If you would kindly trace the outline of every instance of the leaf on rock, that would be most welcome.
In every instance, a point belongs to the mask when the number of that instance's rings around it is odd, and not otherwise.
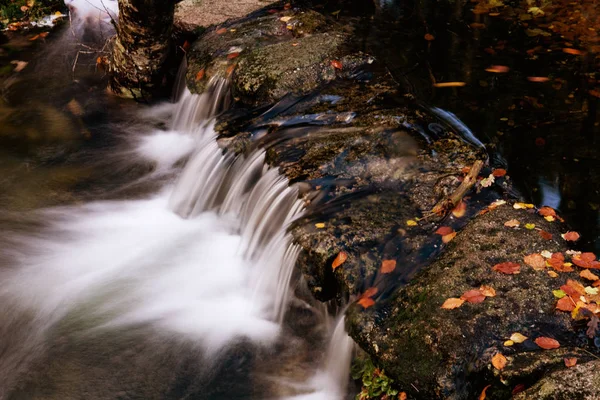
[[[514,228],[516,228],[520,226],[520,222],[519,221],[515,219],[513,219],[506,221],[504,224],[505,227]]]
[[[486,394],[487,390],[492,386],[490,385],[486,385],[488,386],[485,386],[480,395],[478,399],[479,400],[485,400],[486,398]]]
[[[205,74],[205,70],[204,68],[200,70],[199,71],[196,75],[195,80],[198,81],[202,80],[204,78]]]
[[[396,268],[396,260],[383,260],[381,268],[381,272],[384,274],[390,273],[394,271]]]
[[[318,229],[322,229],[325,228],[326,224],[325,226],[325,223],[315,223],[315,227]]]
[[[452,233],[442,236],[442,242],[445,243],[449,243],[457,234],[457,232],[452,232]]]
[[[375,302],[372,298],[366,297],[358,300],[358,304],[359,304],[364,308],[362,309],[366,309],[374,305],[375,303]]]
[[[479,290],[481,293],[482,294],[487,297],[495,297],[496,295],[496,290],[491,287],[486,285],[482,285]]]
[[[500,272],[506,274],[519,274],[520,272],[520,264],[512,262],[503,262],[505,263],[500,263],[495,265],[492,269],[495,271]]]
[[[416,221],[412,220],[407,220],[406,223],[407,226],[416,226],[419,224]]]
[[[507,363],[507,360],[505,356],[498,352],[492,358],[492,364],[496,369],[500,370],[504,369]]]
[[[586,252],[581,254],[572,256],[572,260],[574,264],[583,268],[594,269],[600,269],[600,262],[596,261],[596,257],[594,253]]]
[[[598,316],[594,315],[593,314],[590,320],[587,325],[588,327],[586,334],[591,340],[595,337],[599,327],[599,320]]]
[[[464,82],[440,82],[436,83],[432,86],[439,88],[458,87],[463,87],[467,84]]]
[[[466,301],[458,298],[449,298],[442,304],[441,308],[444,309],[454,309],[459,307]]]
[[[570,231],[566,233],[561,235],[564,240],[569,241],[577,241],[580,237],[579,233],[572,231]]]
[[[453,216],[456,218],[462,218],[466,213],[467,208],[467,204],[463,201],[461,201],[452,211]]]
[[[539,347],[546,350],[559,348],[560,347],[560,343],[556,340],[551,338],[545,337],[539,337],[534,340],[534,341]]]
[[[435,231],[435,235],[436,234],[443,236],[450,234],[455,231],[453,229],[453,228],[446,226],[442,226]]]
[[[585,287],[580,283],[576,281],[569,279],[568,279],[566,284],[561,286],[560,289],[564,291],[567,295],[577,298],[581,295],[585,295]]]
[[[596,281],[600,279],[600,277],[596,275],[587,269],[586,269],[582,271],[581,271],[579,275],[581,277],[588,280],[592,281]]]
[[[333,60],[332,59],[331,64],[334,68],[334,69],[341,70],[343,69],[343,63],[337,60]]]
[[[575,357],[571,357],[573,358],[564,358],[564,363],[567,368],[569,368],[574,367],[577,363],[577,358]]]
[[[551,216],[556,217],[556,213],[554,209],[550,208],[551,207],[543,206],[545,207],[541,207],[538,211],[539,214],[545,217],[546,216]]]
[[[539,271],[540,270],[544,270],[546,267],[546,261],[542,255],[537,253],[533,253],[524,257],[524,262],[535,270]]]
[[[535,229],[536,225],[532,223],[527,223],[526,225],[525,223],[525,228],[529,230],[531,230]]]
[[[486,296],[482,294],[480,290],[478,289],[473,289],[464,293],[460,298],[462,300],[475,304],[480,303],[484,301]]]
[[[332,263],[332,269],[334,270],[344,263],[347,259],[348,258],[348,254],[346,252],[342,251],[340,251]]]
[[[372,288],[368,288],[361,296],[361,298],[367,298],[372,297],[378,293],[378,288],[374,287],[370,287]]]
[[[539,233],[542,238],[546,240],[551,240],[553,237],[554,236],[550,233],[544,230],[540,230]]]
[[[518,332],[516,332],[511,335],[510,340],[514,342],[515,343],[519,343],[519,344],[524,342],[529,338]]]
[[[566,293],[562,290],[553,290],[553,294],[555,298],[561,299],[566,296]]]
[[[523,203],[519,202],[514,204],[513,203],[513,208],[516,209],[533,209],[534,207],[534,205],[529,203]]]
[[[570,296],[566,296],[559,299],[556,305],[556,309],[561,310],[559,311],[571,312],[575,309],[575,305],[573,301]]]
[[[225,28],[221,28],[217,30],[216,29],[216,34],[221,35],[227,32],[227,29]]]
[[[521,392],[525,391],[526,387],[525,384],[519,383],[521,384],[517,384],[513,389],[511,393],[513,396]]]

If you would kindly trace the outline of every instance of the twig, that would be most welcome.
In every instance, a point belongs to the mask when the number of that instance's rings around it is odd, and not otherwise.
[[[458,205],[462,199],[470,190],[474,186],[477,181],[477,177],[483,166],[484,162],[480,160],[474,161],[474,163],[469,172],[459,187],[450,195],[442,199],[435,205],[431,211],[431,214],[444,215]]]

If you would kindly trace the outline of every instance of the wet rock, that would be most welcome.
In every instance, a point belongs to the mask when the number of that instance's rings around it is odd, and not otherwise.
[[[574,329],[570,314],[555,310],[556,299],[551,291],[577,276],[575,272],[561,274],[554,279],[545,271],[536,271],[523,263],[523,256],[544,250],[553,252],[566,250],[556,223],[548,223],[536,214],[505,205],[473,220],[454,239],[443,254],[405,287],[397,291],[392,298],[366,310],[356,304],[349,309],[347,327],[351,335],[404,389],[418,398],[466,399],[475,398],[487,384],[493,385],[489,393],[495,392],[494,398],[509,398],[512,390],[518,384],[532,384],[549,369],[562,364],[565,353],[587,345],[587,339]],[[446,299],[460,296],[468,290],[479,288],[483,284],[496,289],[497,295],[477,304],[464,303],[459,309],[448,310],[440,308]],[[553,234],[554,240],[544,240],[536,230],[506,228],[503,224],[510,219],[518,219],[521,224],[530,223]],[[539,336],[551,336],[563,345],[557,352],[542,350],[532,341]],[[508,261],[521,263],[521,272],[517,275],[507,275],[492,270],[493,265]],[[501,373],[491,366],[491,359],[499,351],[508,358],[508,367]],[[508,347],[502,345],[516,331],[530,338],[523,343]]]
[[[252,12],[264,7],[273,2],[268,0],[244,0],[240,1],[218,0],[184,0],[176,5],[175,17],[174,22],[176,27],[181,30],[188,31],[197,31],[212,25],[216,25],[224,22],[229,19],[243,17]]]
[[[342,27],[316,11],[296,9],[286,9],[281,4],[277,9],[259,11],[248,18],[230,22],[209,31],[196,42],[188,54],[189,70],[187,76],[187,83],[192,92],[203,93],[213,77],[230,78],[233,95],[239,102],[254,106],[270,104],[289,93],[306,93],[340,76],[348,76],[358,67],[372,61],[369,57],[361,53],[351,51],[346,45],[349,36]]]

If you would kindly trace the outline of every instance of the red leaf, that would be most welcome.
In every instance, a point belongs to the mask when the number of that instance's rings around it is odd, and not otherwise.
[[[555,210],[549,207],[545,206],[543,207],[541,207],[538,211],[540,215],[545,216],[551,216],[555,217],[556,215],[556,214]]]
[[[542,230],[540,230],[539,233],[542,238],[546,240],[551,240],[553,237],[554,236],[550,233],[546,231]]]
[[[460,299],[475,304],[483,302],[485,300],[485,296],[483,295],[479,289],[474,289],[466,292],[460,297]]]
[[[596,257],[594,253],[588,252],[579,255],[573,256],[572,260],[575,265],[585,268],[600,269],[600,262],[596,261]]]
[[[495,73],[505,73],[509,72],[510,68],[506,66],[500,65],[493,65],[488,68],[484,71]]]
[[[227,57],[228,60],[233,59],[239,56],[241,54],[238,52],[235,52],[228,54]]]
[[[374,287],[370,287],[372,288],[368,288],[361,296],[361,298],[363,298],[372,297],[378,293],[378,288]]]
[[[227,29],[225,28],[221,28],[217,30],[216,29],[216,34],[220,35],[226,33],[227,31]]]
[[[334,270],[341,265],[347,260],[348,256],[348,255],[346,252],[342,251],[340,251],[332,263],[332,269]]]
[[[445,226],[442,226],[435,231],[435,235],[436,234],[443,236],[450,234],[454,232],[453,228]]]
[[[205,74],[205,69],[201,69],[196,75],[195,80],[198,81],[202,80],[204,78]]]
[[[556,340],[551,338],[545,337],[537,337],[534,342],[540,347],[547,350],[551,349],[555,349],[560,347],[560,343]]]
[[[486,398],[486,394],[487,390],[492,386],[490,385],[486,385],[488,386],[485,386],[480,395],[478,400],[485,400]]]
[[[495,265],[493,268],[494,271],[500,272],[506,274],[519,274],[520,272],[520,264],[512,262],[503,262],[505,263],[500,263]]]
[[[502,177],[506,175],[507,171],[504,169],[495,169],[492,171],[492,175],[495,177]]]
[[[366,309],[374,305],[375,303],[376,302],[372,299],[368,297],[366,297],[358,300],[358,304],[359,304],[365,309]]]
[[[535,270],[544,270],[546,266],[546,261],[542,255],[537,253],[533,253],[524,257],[524,262]]]
[[[579,233],[572,231],[570,231],[566,233],[561,236],[567,241],[577,241],[580,237]]]
[[[569,368],[574,367],[577,363],[577,358],[575,357],[571,358],[564,358],[564,362],[566,367]]]
[[[390,273],[395,270],[396,266],[396,260],[383,260],[381,268],[381,272],[384,274]]]
[[[343,65],[340,61],[336,60],[332,60],[331,63],[332,66],[336,69],[341,70],[343,69]]]
[[[519,393],[524,391],[526,388],[525,384],[520,383],[522,384],[517,384],[513,389],[511,393],[513,395],[515,395]]]
[[[568,296],[562,297],[564,298],[559,299],[556,305],[556,309],[560,310],[561,311],[570,312],[574,310],[575,306],[572,299]]]

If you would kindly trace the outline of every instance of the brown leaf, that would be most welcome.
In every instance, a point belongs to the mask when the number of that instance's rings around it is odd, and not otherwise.
[[[579,233],[572,231],[570,231],[566,233],[561,235],[565,241],[577,241],[580,237]]]
[[[381,268],[381,272],[384,274],[390,273],[394,271],[396,267],[396,260],[383,260]]]
[[[470,303],[476,304],[484,301],[486,296],[482,294],[480,290],[478,289],[474,289],[466,292],[459,299],[464,300]]]
[[[436,234],[443,236],[450,234],[454,232],[453,228],[446,226],[442,226],[435,231],[435,235]]]
[[[503,262],[505,263],[500,263],[495,265],[492,269],[495,271],[500,272],[506,274],[519,274],[520,272],[520,264],[512,262]]]
[[[564,358],[564,363],[567,368],[569,368],[574,367],[577,363],[577,358],[575,357],[571,358]]]
[[[515,219],[512,219],[507,221],[504,224],[505,227],[514,228],[521,226],[519,221]]]
[[[374,305],[375,303],[375,302],[372,298],[366,297],[365,297],[358,300],[358,304],[359,304],[365,309],[366,309]]]
[[[587,279],[591,281],[597,281],[600,277],[596,275],[587,269],[584,270],[579,273],[579,276],[585,279]]]
[[[499,168],[500,169],[495,169],[492,171],[492,175],[495,177],[501,177],[505,176],[507,172],[505,169]]]
[[[452,213],[454,217],[458,218],[462,218],[466,213],[467,205],[464,201],[460,201],[458,205],[453,209]]]
[[[443,304],[441,307],[443,309],[454,309],[460,307],[464,302],[464,300],[457,298],[448,298]]]
[[[546,216],[551,216],[556,217],[556,213],[555,210],[547,206],[542,206],[538,211],[539,214],[545,217]]]
[[[342,251],[340,251],[332,263],[332,269],[334,270],[341,265],[347,260],[348,256],[348,255],[346,252]]]
[[[498,352],[492,358],[492,364],[496,369],[501,370],[506,366],[507,362],[507,360],[505,356]]]
[[[533,253],[524,257],[524,262],[535,270],[544,270],[546,267],[546,261],[542,255],[537,253]]]
[[[560,343],[556,340],[551,338],[545,337],[539,337],[534,340],[534,341],[537,345],[543,349],[549,350],[550,349],[555,349],[560,347]]]
[[[519,393],[524,391],[526,388],[525,384],[520,383],[522,384],[517,384],[513,389],[511,393],[513,395],[515,395]]]
[[[575,309],[575,305],[573,301],[570,296],[566,296],[560,299],[559,299],[556,305],[556,309],[560,310],[561,311],[570,312],[574,310]]]
[[[485,400],[486,398],[486,394],[487,390],[492,386],[490,385],[486,385],[488,386],[485,386],[480,395],[478,400]]]
[[[332,60],[331,63],[331,64],[334,68],[335,69],[341,70],[343,69],[343,65],[340,61],[336,60]]]
[[[554,237],[553,236],[552,234],[548,232],[543,230],[539,230],[539,233],[542,238],[546,240],[550,240]]]

